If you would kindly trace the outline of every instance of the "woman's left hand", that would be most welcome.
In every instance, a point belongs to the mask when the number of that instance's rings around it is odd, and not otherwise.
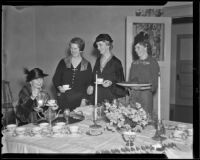
[[[81,102],[80,106],[86,106],[86,99],[82,99]]]
[[[112,82],[109,80],[104,80],[103,84],[101,85],[104,87],[108,87],[112,85]]]

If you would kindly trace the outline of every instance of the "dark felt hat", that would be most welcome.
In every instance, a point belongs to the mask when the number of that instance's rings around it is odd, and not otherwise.
[[[107,41],[111,43],[113,42],[113,41],[109,34],[99,34],[96,38],[95,43],[94,41],[93,45],[96,49],[97,47],[96,43],[100,41]]]
[[[30,81],[38,78],[42,78],[48,76],[48,74],[43,73],[43,71],[39,68],[35,68],[29,71],[27,68],[24,68],[24,73],[27,75],[26,80],[27,82],[31,82]]]
[[[134,41],[134,45],[138,44],[136,43],[147,42],[149,39],[149,37],[148,33],[142,31],[140,32],[135,36]]]

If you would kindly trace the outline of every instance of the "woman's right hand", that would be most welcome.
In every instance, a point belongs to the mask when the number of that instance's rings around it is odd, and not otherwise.
[[[59,91],[62,93],[64,93],[66,91],[63,86],[58,86]]]
[[[35,88],[37,89],[32,89],[32,93],[31,98],[34,100],[38,95],[40,91],[40,89]]]
[[[88,96],[89,95],[93,94],[93,90],[94,90],[93,86],[88,86],[87,91]]]

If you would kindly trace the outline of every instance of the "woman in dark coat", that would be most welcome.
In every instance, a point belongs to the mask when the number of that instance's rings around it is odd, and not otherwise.
[[[53,83],[57,91],[58,104],[61,110],[61,114],[67,107],[71,111],[80,106],[81,105],[85,105],[86,99],[88,98],[86,92],[87,88],[91,82],[92,74],[92,70],[90,62],[85,59],[82,55],[85,46],[85,42],[80,38],[76,37],[71,40],[69,45],[70,49],[70,55],[65,57],[66,58],[61,59],[56,69],[55,73],[53,77]],[[69,88],[65,89],[62,85],[69,85]]]
[[[48,74],[44,74],[42,70],[38,68],[35,68],[29,71],[28,69],[24,69],[24,73],[28,76],[26,78],[26,82],[27,82],[20,91],[19,93],[19,97],[18,104],[16,107],[16,116],[20,124],[21,123],[32,123],[36,122],[39,118],[37,115],[37,109],[39,109],[37,104],[36,98],[42,89],[44,81],[44,77],[48,76]]]
[[[141,84],[151,84],[151,87],[148,89],[143,89],[139,87],[134,87],[133,90],[133,94],[135,101],[139,102],[146,111],[151,115],[152,115],[153,111],[153,94],[157,91],[158,83],[158,78],[160,69],[159,66],[158,62],[151,56],[151,46],[149,42],[149,38],[147,33],[141,32],[135,37],[133,47],[133,54],[134,60],[132,63],[130,71],[129,82],[131,82]]]
[[[98,57],[94,66],[93,73],[93,85],[94,83],[95,81],[96,73],[98,77],[103,79],[103,83],[100,85],[98,85],[98,90],[97,88],[98,93],[98,97],[97,99],[99,104],[105,100],[111,101],[115,99],[120,98],[125,96],[127,92],[124,88],[116,84],[116,83],[121,82],[125,80],[124,77],[123,68],[121,62],[117,57],[113,55],[112,51],[113,45],[112,46],[113,41],[109,34],[101,34],[96,37],[96,39],[94,43],[94,47],[99,50],[100,54],[100,56]],[[89,94],[93,93],[93,97],[94,97],[94,85],[88,87],[88,94]]]

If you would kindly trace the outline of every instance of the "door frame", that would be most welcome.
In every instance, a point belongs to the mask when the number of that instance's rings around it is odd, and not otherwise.
[[[177,38],[177,53],[176,57],[177,55],[176,62],[176,82],[175,80],[176,84],[176,93],[175,104],[178,105],[183,105],[183,104],[187,105],[189,104],[187,103],[182,102],[184,103],[182,104],[179,103],[178,96],[176,95],[180,94],[179,92],[179,88],[180,86],[177,81],[179,80],[177,79],[180,79],[179,75],[178,75],[180,71],[181,68],[180,63],[181,60],[180,59],[181,52],[180,54],[181,49],[180,48],[181,46],[180,41],[183,39],[189,38],[193,38],[193,34],[178,34],[176,40]],[[193,61],[191,60],[185,60],[185,62],[189,61]]]

